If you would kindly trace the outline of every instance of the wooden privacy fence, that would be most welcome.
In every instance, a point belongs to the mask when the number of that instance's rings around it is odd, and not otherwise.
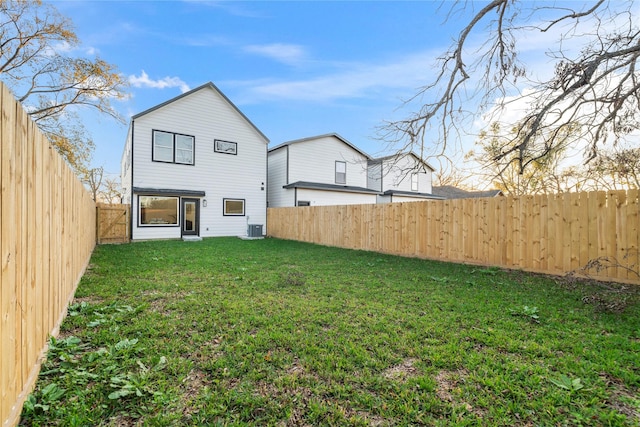
[[[325,245],[448,261],[496,266],[552,274],[579,273],[599,279],[640,284],[639,256],[639,211],[638,190],[623,191],[570,193],[516,197],[483,198],[366,205],[272,208],[268,209],[267,231],[271,237],[304,241]]]
[[[98,203],[96,209],[96,235],[98,244],[111,243],[127,243],[130,239],[129,233],[130,209],[130,205],[116,204],[108,204]]]
[[[49,336],[56,334],[77,285],[88,263],[95,244],[95,205],[79,180],[35,125],[5,86],[0,83],[0,186],[0,231],[0,421],[4,427],[18,423],[23,402],[35,383]]]

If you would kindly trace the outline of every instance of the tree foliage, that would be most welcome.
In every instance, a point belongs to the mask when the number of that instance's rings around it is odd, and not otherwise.
[[[585,175],[588,180],[588,185],[594,189],[603,190],[616,190],[632,188],[640,189],[640,148],[620,148],[613,150],[599,152],[597,157],[588,166]]]
[[[479,150],[469,152],[466,157],[482,166],[482,171],[478,175],[482,176],[492,183],[492,186],[501,190],[506,194],[515,195],[551,193],[574,191],[640,189],[640,148],[630,148],[600,149],[593,160],[586,165],[572,165],[565,162],[566,152],[570,150],[564,141],[570,140],[577,128],[569,123],[558,134],[558,144],[543,157],[536,157],[525,151],[523,155],[529,166],[521,172],[518,162],[513,160],[520,153],[513,153],[509,156],[501,157],[497,156],[504,144],[503,138],[518,139],[518,127],[512,127],[510,136],[505,136],[498,123],[493,123],[488,130],[482,131],[476,143]],[[535,143],[544,145],[544,140],[539,137],[533,139],[531,147],[536,151]]]
[[[126,81],[114,66],[99,58],[91,59],[71,56],[71,52],[80,44],[69,20],[61,15],[52,5],[35,0],[0,0],[0,78],[12,91],[33,119],[71,166],[81,171],[86,168],[94,145],[76,116],[80,107],[88,107],[121,121],[121,117],[111,104],[111,100],[125,98]]]
[[[561,192],[567,188],[566,175],[561,166],[562,161],[566,152],[569,148],[567,143],[579,129],[574,124],[568,124],[559,129],[556,135],[556,143],[552,148],[547,148],[550,144],[541,136],[532,139],[524,150],[517,152],[512,151],[509,155],[501,156],[503,147],[511,141],[519,144],[525,136],[520,126],[515,126],[507,133],[503,132],[499,123],[492,123],[489,129],[481,132],[477,142],[479,152],[472,151],[467,154],[467,158],[474,160],[483,167],[483,174],[492,182],[494,187],[501,190],[505,193],[514,195],[548,193]],[[520,165],[524,162],[529,166],[523,170]],[[538,155],[542,151],[547,153],[543,156]]]
[[[464,137],[474,125],[473,121],[482,118],[489,123],[523,105],[515,130],[508,132],[493,149],[494,161],[514,163],[519,174],[529,167],[536,168],[543,159],[567,142],[564,130],[571,123],[575,130],[571,137],[579,143],[586,160],[594,159],[605,141],[614,144],[640,129],[640,21],[637,4],[631,1],[611,1],[601,0],[594,2],[540,3],[511,0],[493,0],[481,6],[462,29],[448,51],[438,58],[436,74],[433,80],[422,88],[406,105],[419,101],[422,107],[405,119],[388,123],[383,129],[385,139],[391,143],[423,153],[442,155]],[[527,65],[519,44],[537,39],[548,40],[546,54],[554,71],[538,78]],[[472,2],[457,2],[452,4],[448,17],[451,21],[479,4]]]

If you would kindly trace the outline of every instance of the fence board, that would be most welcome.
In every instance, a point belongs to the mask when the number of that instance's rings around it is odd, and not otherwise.
[[[39,370],[39,363],[45,351],[49,334],[55,335],[66,312],[67,305],[87,264],[95,243],[95,206],[80,182],[48,142],[5,86],[0,84],[0,276],[0,339],[1,345],[0,370],[0,424],[10,426],[18,422],[23,402],[35,383]]]
[[[0,261],[2,265],[2,273],[0,283],[2,294],[2,305],[0,313],[0,330],[3,353],[1,361],[2,367],[2,385],[0,389],[2,396],[1,402],[2,420],[6,419],[11,412],[18,393],[17,369],[14,367],[20,362],[15,353],[17,336],[16,323],[17,319],[15,315],[17,298],[16,293],[16,240],[17,234],[15,224],[16,187],[15,150],[15,144],[9,143],[3,143],[1,148],[2,154],[2,171],[1,208],[2,216],[1,233],[2,249]],[[2,114],[1,133],[2,141],[15,141],[15,118],[16,106],[11,104],[12,97],[6,87],[2,86]]]
[[[639,211],[640,207],[639,192],[636,188],[635,190],[630,190],[627,194],[627,251],[625,255],[625,266],[632,268],[628,273],[629,279],[636,279],[633,272],[634,266],[636,270],[639,268],[640,260],[640,256],[639,252],[640,242],[639,221],[640,223]]]
[[[583,272],[597,279],[620,281],[640,284],[639,256],[640,236],[640,203],[637,189],[624,192],[565,193],[530,197],[506,197],[489,199],[446,200],[358,206],[331,206],[296,208],[268,208],[268,230],[271,237],[315,242],[327,245],[375,251],[415,257],[498,266],[552,274]],[[607,269],[584,269],[589,262],[598,258],[620,264]],[[300,229],[300,223],[314,223],[303,234]]]

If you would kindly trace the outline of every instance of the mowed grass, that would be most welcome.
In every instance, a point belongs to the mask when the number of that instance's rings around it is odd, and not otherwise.
[[[269,425],[289,426],[518,425],[594,425],[631,426],[640,424],[640,325],[639,288],[619,285],[573,282],[519,272],[435,262],[272,239],[245,241],[234,238],[217,238],[196,242],[168,241],[97,247],[58,337],[53,340],[34,393],[26,400],[22,425],[96,426]]]

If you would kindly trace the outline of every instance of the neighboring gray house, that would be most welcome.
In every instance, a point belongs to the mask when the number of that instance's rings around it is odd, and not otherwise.
[[[433,186],[433,194],[440,196],[446,199],[476,198],[504,196],[501,190],[473,191],[469,191],[465,190],[449,185],[443,186]]]
[[[268,207],[368,204],[437,199],[442,199],[430,193],[433,168],[421,160],[414,153],[401,154],[374,159],[344,138],[336,133],[332,133],[285,142],[268,150]]]
[[[131,240],[247,235],[248,225],[255,231],[266,225],[267,137],[212,83],[208,83],[133,116],[130,123],[121,164],[121,174],[125,203],[131,203]]]

